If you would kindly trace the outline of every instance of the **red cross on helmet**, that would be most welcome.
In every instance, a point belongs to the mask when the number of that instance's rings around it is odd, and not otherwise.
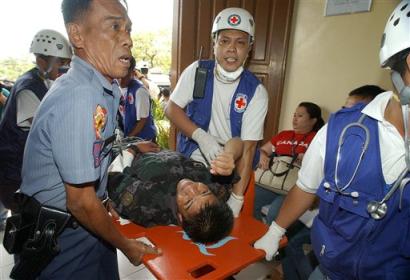
[[[249,34],[253,43],[255,28],[255,23],[252,15],[246,10],[241,8],[234,7],[232,8],[227,8],[221,11],[215,18],[212,28],[212,34],[215,35],[218,31],[226,29],[233,29],[243,31]]]

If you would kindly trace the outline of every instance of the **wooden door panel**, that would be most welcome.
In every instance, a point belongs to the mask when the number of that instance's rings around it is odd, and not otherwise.
[[[294,0],[174,0],[174,19],[173,34],[171,82],[173,88],[178,78],[186,66],[198,59],[201,47],[202,47],[202,59],[213,59],[213,49],[211,35],[212,22],[215,16],[223,9],[227,7],[241,7],[246,9],[254,16],[256,25],[254,46],[247,63],[248,69],[261,79],[269,94],[269,105],[268,114],[265,122],[264,141],[268,140],[273,134],[277,133],[279,120],[280,107],[281,105],[286,64],[286,58]],[[170,147],[175,147],[175,137],[171,136]]]

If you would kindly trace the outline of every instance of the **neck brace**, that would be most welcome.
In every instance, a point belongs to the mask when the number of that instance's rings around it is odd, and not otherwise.
[[[223,67],[219,65],[219,64],[216,60],[215,63],[216,66],[214,71],[215,75],[216,78],[223,83],[232,83],[236,81],[240,76],[242,73],[244,69],[243,66],[240,66],[237,70],[233,72],[229,72],[223,69]]]

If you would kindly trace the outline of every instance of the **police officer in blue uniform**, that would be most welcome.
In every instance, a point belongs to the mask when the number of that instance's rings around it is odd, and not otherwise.
[[[83,1],[63,0],[62,11],[70,41],[74,48],[74,54],[70,70],[58,80],[40,106],[28,138],[23,163],[21,194],[21,212],[24,226],[29,226],[34,222],[35,229],[23,243],[23,248],[17,252],[18,259],[12,271],[11,276],[18,279],[30,279],[39,274],[39,279],[119,279],[116,252],[116,248],[120,249],[134,265],[139,264],[143,254],[158,252],[154,248],[122,235],[114,225],[109,214],[110,206],[104,203],[107,180],[107,170],[110,159],[110,154],[120,94],[116,79],[125,76],[130,64],[132,41],[130,37],[131,22],[127,14],[126,3],[116,0],[95,0]]]
[[[311,206],[316,194],[320,199],[319,215],[315,218],[311,231],[311,239],[314,252],[320,263],[321,279],[343,280],[348,279],[408,279],[410,274],[410,191],[409,184],[410,180],[409,129],[410,73],[410,0],[404,0],[396,8],[388,19],[382,39],[380,54],[381,67],[392,68],[392,79],[400,99],[392,92],[380,93],[369,105],[358,104],[350,108],[344,108],[332,115],[328,124],[319,131],[305,155],[296,185],[288,195],[277,219],[271,224],[267,233],[255,243],[254,247],[265,250],[267,259],[271,259],[277,250],[279,240],[291,224]]]

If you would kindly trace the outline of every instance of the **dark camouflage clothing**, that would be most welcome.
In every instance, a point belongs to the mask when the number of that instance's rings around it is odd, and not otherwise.
[[[165,150],[158,153],[148,153],[137,156],[134,160],[131,167],[124,168],[123,173],[111,174],[109,179],[108,190],[110,198],[114,203],[115,208],[121,216],[132,221],[137,224],[147,227],[158,225],[162,225],[177,224],[176,185],[183,178],[201,182],[209,186],[210,190],[223,200],[227,200],[232,188],[232,184],[239,180],[238,175],[226,176],[212,176],[207,168],[201,163],[185,158],[182,154],[172,151]]]

